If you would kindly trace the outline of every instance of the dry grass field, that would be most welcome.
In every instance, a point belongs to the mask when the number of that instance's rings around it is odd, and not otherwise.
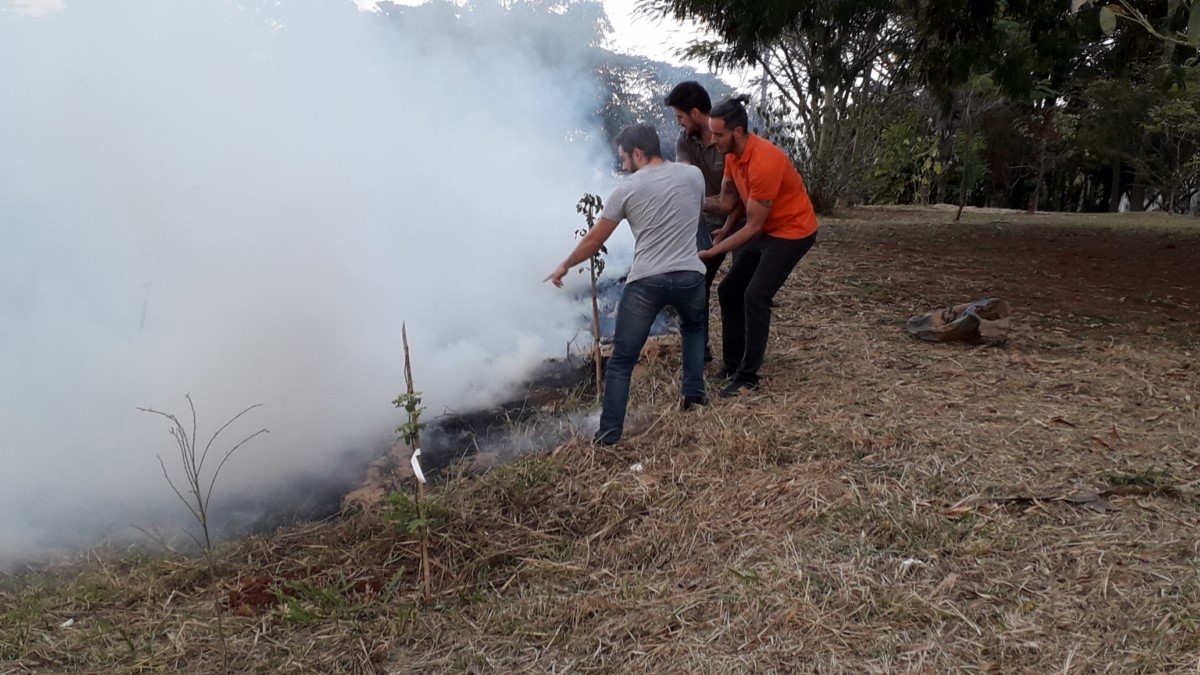
[[[0,673],[223,672],[214,601],[221,604],[229,670],[240,673],[540,672],[563,673],[1198,673],[1200,662],[1200,220],[1165,216],[1051,215],[972,211],[953,224],[953,209],[860,209],[823,222],[821,240],[779,296],[763,389],[756,395],[685,413],[678,410],[677,361],[669,356],[644,364],[635,383],[634,404],[647,422],[612,449],[570,439],[549,453],[431,486],[432,606],[422,605],[410,482],[381,509],[222,544],[215,576],[195,556],[95,552],[76,563],[0,579]],[[1009,343],[1001,348],[919,343],[901,330],[908,316],[993,294],[1007,299],[1015,310]]]

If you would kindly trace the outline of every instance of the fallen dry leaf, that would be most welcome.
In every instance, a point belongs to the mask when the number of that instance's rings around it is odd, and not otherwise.
[[[956,584],[959,578],[959,575],[955,573],[951,573],[936,587],[935,592],[936,595],[941,595],[952,589]]]

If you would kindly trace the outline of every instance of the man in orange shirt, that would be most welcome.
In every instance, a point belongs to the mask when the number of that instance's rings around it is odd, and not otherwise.
[[[716,146],[727,155],[721,194],[707,199],[705,211],[728,212],[725,226],[714,235],[714,246],[699,253],[704,261],[733,250],[733,263],[717,289],[722,317],[724,375],[732,379],[719,395],[726,398],[750,393],[759,386],[759,370],[763,362],[768,341],[773,299],[797,264],[815,243],[818,224],[803,182],[789,157],[779,148],[748,130],[748,116],[744,106],[749,97],[741,96],[721,103],[709,112],[709,124]],[[745,214],[745,226],[733,233],[733,226]]]

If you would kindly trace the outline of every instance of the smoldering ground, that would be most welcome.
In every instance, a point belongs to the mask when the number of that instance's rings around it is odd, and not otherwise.
[[[261,427],[271,431],[239,450],[224,470],[213,507],[219,520],[221,501],[292,490],[296,476],[330,475],[389,439],[401,415],[389,404],[403,388],[401,322],[408,322],[417,384],[430,411],[471,409],[496,401],[546,356],[559,354],[578,331],[572,297],[540,282],[571,246],[579,194],[608,188],[609,151],[588,130],[594,92],[563,68],[570,52],[550,67],[518,36],[495,35],[473,49],[440,32],[450,22],[356,11],[352,2],[130,2],[72,3],[43,17],[0,12],[0,126],[0,444],[0,559],[11,561],[56,547],[85,545],[135,526],[170,529],[186,514],[164,481],[156,454],[174,471],[177,452],[163,419],[136,411],[140,405],[178,414],[190,429],[186,393],[195,401],[201,442],[247,405],[263,404],[228,429],[214,447],[217,453]]]

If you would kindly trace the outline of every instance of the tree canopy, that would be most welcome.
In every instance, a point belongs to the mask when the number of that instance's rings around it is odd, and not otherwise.
[[[715,37],[695,43],[690,51],[718,65],[749,66],[761,74],[757,103],[772,122],[764,131],[792,153],[819,205],[890,200],[943,201],[1035,208],[1103,210],[1121,207],[1195,211],[1200,198],[1200,141],[1195,132],[1198,115],[1196,47],[1200,44],[1200,0],[1122,0],[1100,6],[1093,0],[642,0],[641,7],[650,14],[699,21]]]

